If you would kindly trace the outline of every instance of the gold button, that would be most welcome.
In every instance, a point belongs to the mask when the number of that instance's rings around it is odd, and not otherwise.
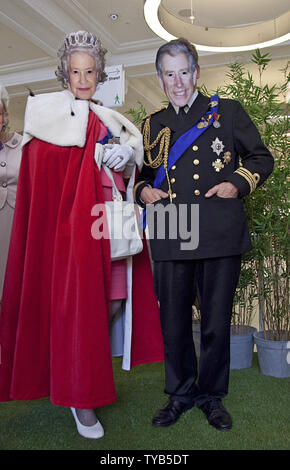
[[[176,197],[176,193],[173,193],[172,196],[172,198],[175,198]]]
[[[175,178],[171,178],[170,182],[173,183],[175,183]]]
[[[176,165],[174,165],[170,168],[173,170],[177,169],[176,168]]]
[[[196,195],[200,195],[200,191],[199,190],[195,190],[194,193]]]
[[[199,175],[198,174],[194,174],[193,176],[194,180],[198,180],[199,179]]]
[[[199,160],[198,159],[194,159],[193,163],[195,164],[193,165],[198,165],[199,164]]]
[[[194,145],[192,148],[193,151],[197,151],[198,150],[198,146]]]

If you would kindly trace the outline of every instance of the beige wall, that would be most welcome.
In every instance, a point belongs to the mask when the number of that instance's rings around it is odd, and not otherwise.
[[[228,84],[231,80],[227,77],[228,67],[224,66],[217,66],[219,67],[207,68],[201,68],[201,73],[199,81],[200,86],[203,82],[209,90],[214,90],[218,87],[216,86],[223,85],[226,81]],[[285,81],[283,75],[283,73],[279,70],[286,66],[287,61],[284,59],[277,59],[271,61],[263,73],[262,78],[262,85],[267,84],[271,86],[275,84],[280,85]],[[245,70],[250,72],[253,76],[255,82],[259,85],[259,78],[258,67],[253,63],[245,63]]]

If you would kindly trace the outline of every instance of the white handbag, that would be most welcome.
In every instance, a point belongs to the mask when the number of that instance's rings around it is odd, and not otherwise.
[[[112,187],[113,201],[105,201],[106,212],[107,218],[109,235],[110,239],[111,257],[112,260],[119,260],[137,254],[143,250],[143,243],[139,231],[135,205],[134,202],[124,201],[115,183],[111,169],[105,165],[101,165],[112,182]]]

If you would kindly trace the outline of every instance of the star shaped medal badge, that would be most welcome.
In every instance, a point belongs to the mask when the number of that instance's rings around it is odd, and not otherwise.
[[[222,151],[223,151],[224,147],[224,145],[222,141],[221,142],[217,136],[216,139],[213,141],[212,142],[211,148],[213,149],[213,153],[214,152],[219,156]]]

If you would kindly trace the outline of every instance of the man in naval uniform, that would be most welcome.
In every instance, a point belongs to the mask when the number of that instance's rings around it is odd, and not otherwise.
[[[180,38],[164,45],[157,51],[156,64],[158,80],[169,101],[169,106],[145,117],[143,127],[145,163],[134,188],[136,201],[143,207],[147,206],[147,212],[161,204],[166,209],[174,207],[181,229],[184,220],[200,231],[198,243],[186,245],[178,230],[177,236],[172,236],[167,223],[163,236],[158,238],[154,228],[150,235],[151,254],[153,259],[156,291],[160,304],[160,311],[165,353],[165,391],[171,398],[154,416],[152,424],[156,426],[168,426],[174,424],[183,412],[191,408],[195,404],[204,412],[209,423],[219,430],[228,431],[232,426],[232,418],[221,402],[228,392],[230,360],[230,327],[233,299],[240,272],[241,254],[252,248],[243,208],[243,197],[249,194],[265,181],[273,169],[273,157],[263,143],[255,126],[238,101],[227,99],[220,99],[217,94],[209,98],[196,91],[196,83],[200,74],[197,51],[187,40]],[[199,368],[198,372],[192,333],[192,307],[197,297],[201,315],[201,342]],[[186,218],[182,220],[180,207],[187,207]],[[191,207],[197,207],[198,211],[191,211]]]

